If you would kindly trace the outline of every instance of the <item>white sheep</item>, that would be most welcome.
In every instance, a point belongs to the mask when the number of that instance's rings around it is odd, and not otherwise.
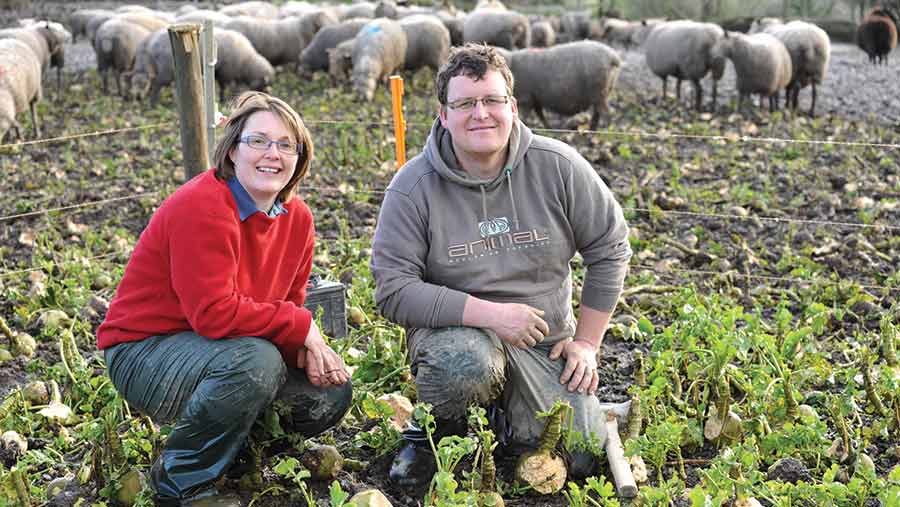
[[[810,116],[814,116],[817,92],[816,86],[824,81],[829,63],[831,49],[829,35],[817,25],[806,22],[796,20],[783,25],[778,18],[763,18],[752,23],[750,30],[751,34],[761,32],[768,33],[779,39],[786,47],[791,57],[792,71],[792,76],[787,88],[786,103],[793,109],[797,109],[799,93],[802,88],[811,85],[812,99],[809,111]]]
[[[0,29],[0,39],[12,38],[26,44],[37,57],[42,69],[42,76],[51,66],[57,68],[57,97],[61,93],[62,79],[61,71],[64,64],[64,45],[70,38],[69,32],[58,23],[43,21],[28,21],[22,28],[16,28]]]
[[[266,19],[243,16],[234,18],[224,28],[237,31],[246,36],[251,42],[256,50],[272,64],[276,66],[289,63],[299,63],[301,51],[306,47],[320,29],[325,26],[338,23],[337,19],[328,11],[320,10],[301,17],[294,17],[283,19]]]
[[[534,110],[545,127],[551,128],[543,114],[543,108],[564,115],[573,115],[591,108],[590,128],[595,130],[601,113],[608,113],[608,99],[615,85],[623,62],[617,52],[608,46],[596,41],[584,40],[557,45],[546,49],[530,49],[501,53],[507,61],[514,78],[514,95],[521,112]],[[553,75],[553,80],[545,77]]]
[[[426,14],[419,14],[401,18],[399,22],[406,36],[407,41],[403,68],[409,70],[415,70],[426,66],[437,72],[440,67],[447,59],[450,49],[451,40],[449,31],[443,23],[435,16]]]
[[[40,127],[35,104],[42,99],[41,82],[41,66],[36,56],[26,44],[16,39],[1,39],[0,44],[0,144],[10,129],[15,128],[17,137],[20,141],[24,138],[21,126],[16,120],[17,114],[29,108],[36,138],[40,137]]]
[[[476,9],[467,15],[463,24],[463,42],[476,42],[500,47],[511,50],[522,49],[530,46],[530,23],[527,17],[517,12],[492,9]]]
[[[371,101],[378,82],[384,81],[395,71],[403,67],[407,43],[406,36],[402,28],[398,22],[387,18],[377,18],[366,24],[358,33],[355,38],[352,56],[353,68],[351,80],[354,88],[363,100]]]
[[[701,107],[703,90],[700,81],[709,73],[712,78],[712,106],[715,110],[717,95],[717,82],[723,75],[726,62],[723,57],[713,57],[712,50],[715,45],[725,34],[719,25],[683,20],[660,23],[651,28],[644,44],[646,62],[651,71],[662,79],[663,85],[662,91],[664,99],[667,92],[667,78],[673,75],[676,79],[676,97],[680,99],[681,80],[690,80],[695,86],[695,108],[699,111]]]
[[[777,94],[789,84],[792,74],[791,57],[784,44],[774,36],[767,33],[759,33],[748,35],[729,31],[713,48],[713,54],[717,57],[721,56],[730,59],[735,69],[739,98],[736,108],[740,108],[744,99],[751,94],[758,94],[762,97],[768,97],[770,111],[775,111],[777,104]]]
[[[330,70],[328,51],[336,47],[341,43],[353,39],[360,29],[371,20],[366,18],[352,18],[333,25],[323,27],[300,54],[300,67],[309,72]]]

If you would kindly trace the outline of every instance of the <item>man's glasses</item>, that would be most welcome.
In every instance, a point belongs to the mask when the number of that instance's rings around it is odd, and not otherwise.
[[[488,109],[497,108],[508,103],[511,98],[507,95],[489,95],[482,97],[477,97],[465,98],[446,103],[448,108],[459,111],[469,111],[475,108],[477,103],[481,102],[484,107]]]
[[[272,144],[276,145],[277,150],[283,154],[294,156],[300,154],[302,150],[302,145],[296,142],[287,140],[269,140],[266,136],[259,134],[248,134],[240,138],[239,141],[247,144],[250,148],[261,151],[267,151]]]

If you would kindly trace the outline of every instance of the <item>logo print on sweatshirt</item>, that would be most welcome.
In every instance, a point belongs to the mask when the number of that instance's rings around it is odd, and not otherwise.
[[[481,237],[484,238],[501,234],[508,233],[510,229],[509,226],[509,220],[505,217],[500,217],[483,221],[478,224]]]

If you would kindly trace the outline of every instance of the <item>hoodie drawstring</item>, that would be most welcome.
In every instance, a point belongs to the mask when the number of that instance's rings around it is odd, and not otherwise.
[[[486,195],[485,186],[483,185],[479,185],[479,187],[481,191],[482,198],[483,216],[483,221],[487,222],[488,219],[487,214]]]
[[[515,230],[519,230],[520,228],[519,220],[515,201],[514,194],[512,187],[511,175],[512,169],[507,166],[504,170],[506,174],[508,186],[508,189],[511,201],[513,212],[514,222],[515,226]],[[484,191],[482,186],[482,192],[484,196]]]

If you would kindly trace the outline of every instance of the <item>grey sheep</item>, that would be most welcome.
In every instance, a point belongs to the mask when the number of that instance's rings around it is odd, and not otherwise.
[[[314,37],[305,49],[300,53],[300,68],[310,72],[329,70],[329,57],[327,52],[345,41],[353,39],[360,29],[371,20],[363,18],[354,18],[332,25],[323,27]]]
[[[511,50],[527,48],[530,44],[530,24],[527,17],[517,12],[491,9],[476,9],[466,16],[463,26],[463,42],[478,42]]]
[[[42,69],[42,74],[50,67],[55,67],[57,71],[57,96],[61,95],[62,79],[62,68],[64,64],[64,45],[70,40],[71,35],[63,26],[58,23],[46,21],[38,21],[21,28],[0,29],[0,39],[13,38],[28,45],[38,59]]]
[[[235,31],[222,29],[214,31],[217,49],[217,61],[215,69],[215,76],[219,89],[220,101],[225,103],[226,93],[226,87],[235,84],[243,85],[251,89],[259,91],[266,90],[274,79],[275,71],[271,64],[261,55],[254,48],[248,39],[242,34]]]
[[[695,86],[695,110],[700,111],[703,91],[700,81],[709,73],[712,78],[712,105],[715,110],[717,95],[717,83],[724,73],[726,62],[725,58],[713,56],[712,50],[716,43],[724,37],[724,32],[718,25],[684,20],[660,23],[651,29],[644,44],[646,62],[651,71],[663,80],[662,94],[664,99],[667,91],[667,78],[673,75],[676,79],[676,97],[680,99],[681,80],[690,80]]]
[[[328,60],[328,72],[335,82],[345,81],[350,75],[352,68],[352,55],[355,42],[352,38],[340,43],[336,46],[327,50]]]
[[[103,9],[79,9],[69,15],[68,24],[72,34],[73,41],[77,41],[78,36],[83,35],[88,35],[87,26],[90,20],[98,16],[108,19],[116,14],[112,11]]]
[[[867,55],[870,62],[876,64],[880,63],[887,64],[889,54],[897,45],[898,37],[896,20],[891,12],[881,8],[873,8],[866,16],[857,28],[856,37],[856,43]]]
[[[339,20],[344,20],[354,18],[375,18],[375,7],[374,3],[368,2],[358,2],[348,5],[339,5],[335,7],[337,16]]]
[[[531,47],[549,47],[554,45],[556,40],[556,34],[550,22],[541,20],[531,23]]]
[[[225,28],[227,24],[231,22],[232,18],[227,15],[217,11],[202,9],[198,9],[178,16],[175,20],[176,23],[192,23],[203,24],[206,20],[210,20],[216,28]]]
[[[321,10],[301,17],[293,17],[284,19],[272,20],[243,16],[235,18],[225,26],[226,29],[235,30],[245,35],[251,42],[256,50],[272,64],[276,66],[288,63],[299,63],[301,51],[305,48],[321,28],[328,25],[337,24],[338,20],[328,11]]]
[[[450,34],[447,28],[437,17],[426,14],[420,14],[401,18],[399,22],[406,36],[407,41],[403,68],[409,70],[416,70],[422,67],[429,67],[436,73],[448,57],[451,43]]]
[[[89,39],[93,42],[96,36],[96,33],[100,26],[107,21],[114,18],[140,26],[152,32],[166,26],[171,23],[172,18],[168,17],[162,17],[154,13],[140,12],[125,12],[114,14],[111,18],[104,15],[97,15],[89,20],[86,29]]]
[[[560,28],[557,37],[560,42],[569,42],[587,39],[591,39],[596,40],[600,39],[600,25],[598,21],[591,19],[589,11],[582,11],[578,12],[567,12],[561,15],[559,20]]]
[[[225,99],[225,85],[235,83],[244,84],[253,89],[262,90],[270,84],[274,76],[274,70],[267,60],[256,52],[249,40],[238,32],[218,28],[214,33],[217,45],[217,56],[215,74],[219,89],[221,101]],[[153,33],[142,42],[138,50],[133,70],[125,75],[130,79],[132,96],[143,97],[148,94],[152,105],[156,106],[161,88],[174,82],[174,62],[168,29],[164,28]]]
[[[126,96],[127,93],[121,81],[122,74],[131,70],[133,66],[137,50],[143,40],[154,31],[114,16],[98,28],[94,38],[93,45],[96,55],[98,72],[101,76],[103,94],[108,92],[108,73],[110,69],[114,72],[117,91],[119,95]]]
[[[798,108],[799,90],[811,84],[812,100],[809,112],[810,116],[814,116],[817,92],[817,85],[824,81],[829,63],[831,50],[829,35],[819,27],[813,24],[801,21],[793,21],[783,25],[777,18],[764,18],[753,23],[750,29],[750,34],[760,32],[772,34],[783,43],[791,56],[792,76],[787,88],[786,102],[793,110]]]
[[[419,6],[412,6],[398,5],[392,0],[380,0],[375,3],[374,13],[374,17],[384,17],[392,19],[399,19],[413,15],[426,14],[432,14],[435,12],[431,9]]]
[[[741,107],[743,101],[748,95],[755,94],[769,98],[769,110],[774,111],[777,105],[777,96],[780,90],[786,88],[791,79],[792,73],[791,57],[785,45],[775,37],[767,33],[759,33],[748,35],[729,31],[718,41],[713,49],[713,55],[725,57],[731,60],[735,70],[739,96],[737,108]]]
[[[279,7],[279,18],[284,18],[294,16],[300,16],[322,9],[322,7],[308,2],[299,2],[294,0],[287,2]]]
[[[632,34],[637,28],[639,22],[609,17],[602,17],[598,23],[598,27],[600,39],[611,45],[621,46],[627,49],[632,43]]]
[[[487,9],[500,10],[507,10],[506,6],[499,0],[479,0],[473,10]]]
[[[279,7],[269,2],[261,1],[246,1],[224,6],[218,11],[232,17],[248,16],[252,17],[270,19],[277,19],[279,16]]]
[[[442,9],[435,12],[435,14],[447,28],[450,34],[451,40],[451,46],[458,46],[463,44],[463,34],[465,15],[462,11],[452,12]]]
[[[174,81],[174,63],[169,33],[167,27],[154,32],[142,41],[136,52],[135,61],[132,70],[123,74],[130,86],[130,96],[141,99],[149,93],[151,105],[156,106],[161,88],[168,85]]]
[[[366,24],[356,35],[352,55],[353,67],[351,80],[354,89],[364,100],[371,101],[378,82],[386,80],[393,72],[403,67],[407,43],[406,36],[400,24],[396,21],[385,18],[377,18]]]
[[[534,110],[545,127],[550,127],[543,114],[543,108],[564,115],[573,115],[589,109],[593,110],[589,128],[595,129],[601,113],[608,113],[608,99],[615,85],[623,63],[616,51],[601,42],[585,40],[562,44],[544,49],[530,49],[501,53],[507,61],[514,77],[514,93],[520,112]],[[553,79],[546,78],[553,75]]]
[[[40,137],[40,127],[35,104],[42,99],[41,82],[41,65],[27,44],[15,39],[1,39],[0,44],[0,144],[10,129],[15,128],[17,137],[20,141],[24,139],[22,128],[16,120],[17,114],[30,108],[31,116],[36,138]]]

